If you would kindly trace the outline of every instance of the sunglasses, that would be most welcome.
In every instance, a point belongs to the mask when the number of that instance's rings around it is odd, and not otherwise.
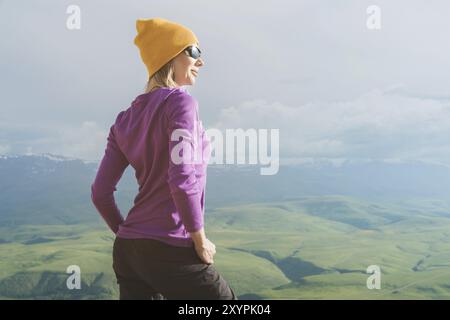
[[[184,51],[187,55],[194,59],[198,59],[201,55],[201,53],[200,49],[196,46],[188,46]]]

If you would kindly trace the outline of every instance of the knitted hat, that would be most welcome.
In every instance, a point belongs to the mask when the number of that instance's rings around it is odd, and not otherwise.
[[[135,45],[139,48],[141,57],[148,70],[149,78],[169,61],[175,57],[187,47],[192,44],[199,45],[199,41],[193,32],[189,29],[179,24],[160,18],[155,18],[151,19],[137,19],[136,24],[137,34],[134,40]]]

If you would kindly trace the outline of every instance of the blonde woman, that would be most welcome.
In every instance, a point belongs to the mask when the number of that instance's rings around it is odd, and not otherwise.
[[[136,97],[129,108],[119,113],[109,132],[106,150],[91,188],[92,202],[116,236],[113,249],[113,265],[120,291],[120,299],[236,299],[234,292],[214,267],[215,245],[206,237],[204,227],[204,216],[206,169],[210,151],[210,145],[200,121],[197,102],[182,86],[194,85],[200,69],[204,65],[198,39],[191,30],[179,24],[160,18],[136,20],[137,34],[134,41],[147,68],[149,77],[145,93]],[[116,205],[113,193],[120,178],[128,165],[134,168],[140,189],[125,220]]]

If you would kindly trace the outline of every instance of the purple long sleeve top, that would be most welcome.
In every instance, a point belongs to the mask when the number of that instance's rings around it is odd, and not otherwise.
[[[96,208],[111,229],[119,238],[145,238],[156,239],[175,246],[192,246],[192,240],[189,234],[202,228],[204,224],[205,190],[207,165],[210,154],[210,143],[200,121],[197,101],[183,88],[160,88],[154,91],[137,96],[129,108],[119,113],[109,132],[105,153],[101,161],[94,181],[91,186],[91,198]],[[134,168],[139,188],[132,207],[124,219],[115,201],[114,194],[118,182],[129,164]],[[191,161],[175,161],[173,155],[177,155],[183,159],[191,159]],[[193,162],[193,156],[186,158],[190,154],[198,156]],[[173,132],[181,133],[174,137]]]

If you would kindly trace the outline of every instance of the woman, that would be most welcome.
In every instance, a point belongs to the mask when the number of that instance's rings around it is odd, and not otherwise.
[[[200,56],[199,41],[191,30],[179,24],[161,18],[136,20],[137,33],[134,41],[147,68],[149,75],[146,92],[136,97],[129,108],[119,113],[109,132],[107,147],[91,189],[92,202],[116,236],[113,251],[113,266],[120,289],[120,299],[236,299],[234,292],[213,266],[213,257],[216,253],[215,246],[204,234],[204,215],[206,172],[210,145],[200,122],[197,101],[182,86],[193,85],[204,63]],[[140,189],[125,221],[116,205],[113,193],[120,178],[129,163],[134,169]],[[198,155],[199,150],[203,156],[199,160],[191,155]]]

